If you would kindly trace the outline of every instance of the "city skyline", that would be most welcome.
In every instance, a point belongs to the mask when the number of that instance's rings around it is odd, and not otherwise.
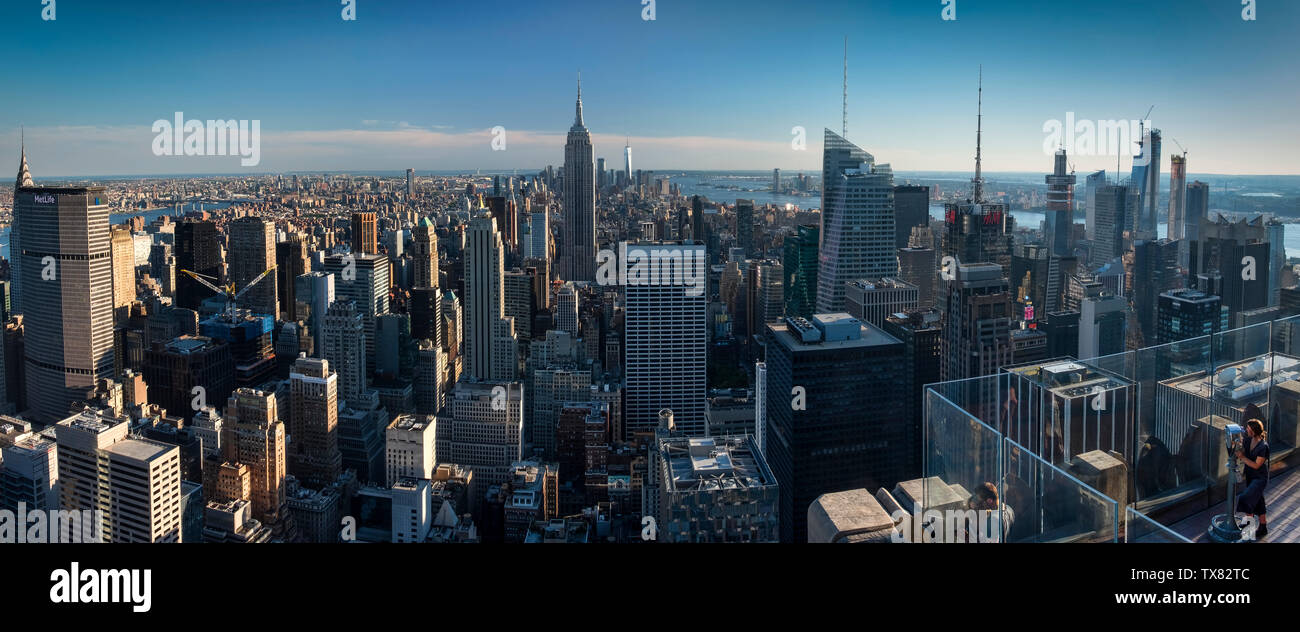
[[[803,20],[790,20],[771,3],[659,4],[654,20],[644,20],[636,4],[563,2],[536,6],[398,7],[360,2],[356,21],[341,20],[338,8],[300,2],[223,5],[225,19],[241,25],[241,40],[190,38],[181,50],[160,60],[156,46],[207,15],[203,7],[172,7],[165,15],[131,2],[102,7],[63,6],[56,21],[42,22],[38,11],[7,5],[0,53],[15,61],[0,73],[11,85],[37,77],[93,76],[97,95],[88,102],[79,83],[37,81],[44,98],[13,103],[0,114],[0,155],[16,155],[23,125],[31,157],[50,177],[311,171],[487,169],[496,171],[561,163],[566,124],[572,117],[572,76],[579,70],[587,74],[586,102],[595,155],[618,164],[625,139],[635,151],[637,166],[645,169],[817,171],[822,128],[840,129],[843,37],[848,35],[848,139],[876,155],[887,156],[895,171],[965,171],[973,164],[977,70],[984,65],[984,165],[987,172],[1041,171],[1050,160],[1044,126],[1052,120],[1137,120],[1154,104],[1153,125],[1188,148],[1190,173],[1300,175],[1300,161],[1282,140],[1300,133],[1288,107],[1300,94],[1295,84],[1278,81],[1288,50],[1287,29],[1300,7],[1269,4],[1255,21],[1242,20],[1236,3],[1161,2],[1143,12],[1175,18],[1140,32],[1133,11],[1116,2],[1095,3],[1076,19],[1056,24],[1037,3],[963,4],[954,21],[941,20],[939,4],[823,2]],[[171,119],[179,111],[187,118],[261,121],[261,161],[245,167],[235,157],[154,156],[152,122]],[[1077,172],[1116,168],[1116,156],[1071,154]],[[107,38],[114,49],[96,53],[99,66],[84,66],[87,43]],[[578,43],[548,36],[552,26],[583,30]],[[997,29],[1006,43],[959,36]],[[1215,46],[1187,46],[1205,39],[1239,53],[1225,59]],[[791,149],[796,125],[806,132],[805,150]],[[504,151],[493,151],[494,128],[504,129]],[[293,71],[261,60],[294,58]],[[1023,55],[1027,48],[1051,51],[1040,59]],[[509,37],[510,47],[476,46]]]
[[[1098,1],[1073,14],[1027,2],[886,2],[822,0],[806,19],[772,2],[637,0],[464,8],[343,0],[338,21],[317,2],[228,3],[216,19],[189,6],[121,18],[143,3],[102,10],[48,0],[40,22],[19,27],[22,53],[4,72],[24,101],[1,115],[21,122],[13,195],[1,190],[0,293],[0,542],[16,516],[28,543],[74,535],[59,513],[85,516],[99,542],[363,543],[1300,542],[1300,175],[1197,176],[1215,170],[1300,170],[1292,153],[1291,83],[1279,83],[1283,38],[1249,0],[1170,2],[1138,10]],[[168,26],[228,23],[250,21],[227,42],[191,35],[168,56]],[[1213,30],[1257,62],[1244,69],[1191,42]],[[104,166],[122,175],[81,178],[56,173]],[[164,165],[205,175],[129,175]]]

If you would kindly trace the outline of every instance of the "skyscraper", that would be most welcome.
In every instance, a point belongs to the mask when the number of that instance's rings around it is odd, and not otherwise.
[[[337,300],[354,302],[363,319],[366,355],[370,366],[374,366],[374,343],[375,321],[378,316],[389,313],[389,284],[390,262],[385,256],[374,254],[336,254],[325,257],[324,271],[334,275]]]
[[[550,230],[547,213],[544,207],[541,211],[532,213],[530,217],[528,240],[524,245],[523,254],[526,259],[547,259],[549,255],[549,246]]]
[[[1230,319],[1235,319],[1239,313],[1268,306],[1271,298],[1271,246],[1269,242],[1268,228],[1262,216],[1234,221],[1220,215],[1213,221],[1202,222],[1199,239],[1191,245],[1189,254],[1190,286],[1205,292],[1222,297],[1222,305],[1228,308]]]
[[[1002,267],[1005,275],[1010,264],[1012,237],[1014,233],[1014,220],[1010,215],[1005,204],[988,202],[984,199],[982,169],[982,75],[981,71],[978,103],[977,126],[977,140],[975,174],[971,181],[972,187],[971,196],[965,203],[945,203],[944,223],[946,228],[942,242],[942,255],[956,258],[958,263],[993,263]]]
[[[754,200],[737,199],[735,210],[737,247],[743,251],[747,258],[756,254],[754,250]]]
[[[338,447],[338,377],[325,359],[300,357],[294,362],[290,375],[290,423],[288,428],[291,452],[288,457],[288,471],[299,479],[315,486],[326,486],[338,479],[341,469],[341,454]]]
[[[55,430],[58,449],[58,466],[61,509],[66,511],[103,510],[101,525],[80,524],[83,537],[98,530],[105,542],[181,542],[181,498],[180,451],[178,447],[147,440],[127,438],[129,422],[88,409],[58,422]]]
[[[578,337],[579,313],[579,298],[575,286],[571,283],[565,283],[556,290],[555,329],[567,332],[574,337]]]
[[[1055,153],[1053,173],[1045,177],[1048,186],[1047,199],[1045,237],[1050,256],[1057,257],[1071,256],[1073,248],[1071,241],[1073,226],[1073,210],[1074,206],[1073,189],[1076,179],[1072,172],[1067,174],[1067,155],[1065,149],[1060,149]]]
[[[895,218],[895,248],[900,249],[908,246],[913,228],[920,226],[928,226],[929,220],[929,204],[930,190],[929,186],[905,185],[894,186]]]
[[[31,510],[51,511],[60,509],[58,494],[58,455],[56,442],[39,433],[24,433],[17,436],[12,444],[0,440],[0,509],[17,512],[21,503]]]
[[[766,324],[781,322],[785,312],[783,280],[785,276],[782,263],[770,260],[759,260],[750,263],[748,280],[749,284],[748,300],[750,304],[746,312],[749,319],[747,329],[753,337],[766,340]]]
[[[178,273],[176,277],[177,290],[176,297],[176,306],[197,310],[205,299],[212,295],[212,291],[187,275],[179,274],[179,270],[187,270],[205,276],[212,283],[217,283],[221,277],[221,257],[217,230],[214,222],[188,219],[178,224],[175,230],[175,254]]]
[[[1011,315],[1013,298],[1008,280],[1004,277],[1001,266],[989,263],[959,264],[951,280],[946,281],[944,289],[941,373],[944,382],[994,374],[1001,367],[1011,363]]]
[[[1178,289],[1159,294],[1156,331],[1150,344],[1165,344],[1210,335],[1222,331],[1227,324],[1226,314],[1221,307],[1221,299],[1217,296],[1190,289]]]
[[[1208,218],[1209,204],[1209,185],[1198,180],[1188,184],[1186,188],[1186,215],[1183,225],[1183,239],[1184,245],[1180,250],[1180,258],[1179,265],[1185,267],[1189,266],[1191,244],[1200,240],[1203,225]]]
[[[275,243],[276,267],[275,277],[277,294],[282,314],[286,314],[289,320],[307,320],[308,314],[298,315],[297,310],[297,277],[311,272],[311,263],[308,244],[302,233],[292,232],[286,241]]]
[[[631,182],[633,176],[632,167],[632,153],[630,147],[630,139],[625,142],[624,158],[625,156],[625,177],[626,181]]]
[[[884,327],[886,319],[895,314],[916,309],[918,301],[918,288],[910,283],[894,278],[862,279],[846,284],[846,310],[849,315],[880,328]]]
[[[367,387],[367,360],[364,348],[364,326],[362,316],[352,301],[339,301],[332,304],[324,316],[322,325],[321,354],[338,372],[337,396],[350,402],[362,399]]]
[[[318,271],[303,274],[294,279],[295,288],[294,297],[295,302],[294,315],[297,320],[305,321],[314,341],[314,357],[321,357],[326,312],[335,299],[335,278],[333,274]]]
[[[20,313],[23,311],[20,306],[20,288],[22,275],[20,271],[21,267],[21,258],[13,255],[17,251],[13,248],[20,243],[21,226],[15,223],[11,228],[11,243],[10,254],[14,295],[10,307],[12,311]],[[14,187],[13,198],[16,202],[19,190],[24,187],[30,187],[35,186],[31,176],[25,152],[25,143],[21,151],[20,164]]]
[[[386,476],[389,486],[404,478],[433,479],[435,470],[437,466],[435,432],[436,418],[432,416],[404,414],[396,417],[388,426],[385,433],[386,452]]]
[[[817,312],[842,312],[844,308],[844,284],[856,279],[897,277],[897,258],[895,253],[894,196],[892,172],[887,164],[877,165],[873,156],[826,128],[824,136],[820,261],[817,282]]]
[[[1134,159],[1130,184],[1138,190],[1139,203],[1134,225],[1135,229],[1134,238],[1139,239],[1153,239],[1157,238],[1158,211],[1156,206],[1159,193],[1159,178],[1161,154],[1161,131],[1157,129],[1149,129],[1140,143],[1140,153]]]
[[[480,216],[471,220],[466,236],[465,259],[464,263],[465,313],[464,335],[465,341],[464,371],[467,377],[484,380],[493,379],[513,379],[515,371],[515,356],[508,351],[515,348],[513,319],[504,315],[504,246],[494,218],[487,216]]]
[[[1104,265],[1121,256],[1125,250],[1124,233],[1131,224],[1132,213],[1136,212],[1139,197],[1134,189],[1121,185],[1106,184],[1099,186],[1094,195],[1095,217],[1095,232],[1090,253],[1090,263],[1096,266]]]
[[[223,446],[225,460],[248,465],[251,476],[251,500],[254,517],[269,525],[276,524],[284,512],[286,497],[284,483],[286,473],[286,431],[283,423],[279,421],[275,394],[248,388],[240,388],[231,394],[224,411]]]
[[[103,187],[73,187],[61,188],[26,186],[16,189],[11,254],[16,263],[17,282],[15,286],[25,318],[25,349],[27,402],[36,420],[52,423],[66,416],[70,403],[81,398],[103,378],[111,378],[114,368],[113,317],[113,280],[107,192]]]
[[[1132,297],[1133,308],[1144,348],[1162,343],[1156,342],[1158,298],[1165,292],[1184,286],[1178,263],[1181,241],[1161,240],[1138,240],[1133,244],[1132,263],[1128,266],[1128,295]]]
[[[378,238],[375,212],[355,212],[351,214],[352,250],[353,254],[378,254]]]
[[[933,307],[935,303],[935,289],[938,277],[936,255],[933,245],[934,241],[932,232],[928,226],[913,227],[908,247],[899,249],[898,254],[901,280],[918,287],[917,307],[923,309]]]
[[[1107,184],[1105,170],[1100,170],[1089,174],[1086,178],[1085,223],[1086,232],[1085,230],[1086,239],[1091,240],[1095,239],[1096,225],[1096,206],[1095,201],[1097,192],[1100,187]]]
[[[785,315],[792,316],[811,317],[816,306],[819,260],[818,253],[820,229],[815,225],[800,225],[795,234],[786,238],[784,244],[784,259],[783,263],[784,283]]]
[[[584,124],[581,96],[581,84],[579,80],[574,123],[569,132],[566,143],[563,184],[564,223],[561,256],[561,278],[571,281],[594,281],[596,268],[595,194],[593,151],[590,134]],[[627,157],[630,164],[630,150]]]
[[[119,225],[111,228],[111,253],[113,276],[113,307],[115,320],[123,320],[129,316],[130,305],[136,298],[134,252],[134,242],[129,226]]]
[[[812,320],[790,317],[784,324],[772,325],[766,359],[765,416],[767,424],[764,453],[780,486],[780,526],[782,542],[806,542],[807,507],[821,494],[849,489],[891,487],[904,478],[913,459],[914,449],[908,442],[912,422],[908,407],[898,405],[910,396],[909,373],[902,366],[906,354],[903,343],[877,328],[842,314],[815,314]]]
[[[1085,296],[1080,302],[1079,339],[1079,348],[1076,357],[1080,359],[1089,359],[1121,353],[1125,350],[1128,305],[1123,297],[1111,295],[1107,291],[1097,295]]]
[[[439,288],[439,263],[438,240],[434,225],[426,216],[416,226],[412,231],[414,243],[413,255],[414,261],[413,288]]]
[[[1186,235],[1187,212],[1186,205],[1186,156],[1171,155],[1169,214],[1167,238],[1174,240],[1184,239]]]
[[[275,266],[276,257],[275,223],[257,216],[249,215],[231,221],[228,228],[229,240],[228,264],[230,281],[235,284],[237,290],[241,290],[265,271]],[[266,315],[276,318],[280,316],[277,287],[278,276],[268,275],[242,297],[239,304],[255,314]]]
[[[625,427],[628,433],[653,430],[659,424],[659,410],[671,409],[675,415],[677,427],[692,436],[702,436],[704,432],[704,407],[706,396],[706,319],[707,297],[705,292],[695,292],[688,285],[646,284],[628,284],[626,289],[625,334]],[[695,267],[699,274],[704,274],[704,245],[639,245],[652,260],[667,259],[677,250],[681,251],[681,265]]]
[[[445,421],[441,418],[437,421],[435,450],[439,460],[472,468],[475,480],[482,486],[499,485],[507,480],[511,464],[521,458],[522,448],[524,395],[521,384],[463,381],[457,384],[450,402],[451,417]]]

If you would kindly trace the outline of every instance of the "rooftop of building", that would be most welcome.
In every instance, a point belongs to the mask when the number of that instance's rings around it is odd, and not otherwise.
[[[866,348],[883,345],[900,344],[899,340],[874,325],[859,320],[846,313],[816,314],[811,321],[800,317],[788,318],[782,323],[770,325],[776,341],[790,349],[807,349],[811,348],[840,349]]]
[[[138,461],[149,462],[165,457],[174,451],[180,451],[177,446],[141,439],[132,438],[117,442],[106,448],[105,452]]]
[[[204,351],[218,343],[215,339],[204,336],[186,335],[182,335],[167,342],[165,345],[166,350],[173,353],[188,354]]]
[[[402,414],[394,418],[387,428],[391,429],[418,432],[432,427],[435,420],[434,416],[430,415]]]
[[[670,491],[711,491],[715,490],[753,488],[775,485],[775,479],[755,447],[753,440],[747,436],[725,436],[721,437],[674,437],[661,439],[660,449],[668,467]]]
[[[852,281],[847,284],[853,287],[865,290],[888,289],[917,289],[915,285],[899,279],[886,277],[887,278],[869,279],[860,279]]]
[[[6,446],[4,442],[0,442],[0,446],[11,453],[24,454],[28,454],[47,453],[55,449],[56,442],[38,433],[26,432],[27,433],[18,434],[10,445]]]
[[[113,417],[105,411],[87,408],[57,423],[58,424],[86,432],[98,434],[107,431],[124,422],[126,420]]]
[[[1181,288],[1163,292],[1161,296],[1180,301],[1193,302],[1203,302],[1208,303],[1212,302],[1216,303],[1221,301],[1220,296],[1208,294],[1199,290],[1188,288]]]
[[[1234,406],[1241,407],[1251,403],[1258,404],[1267,401],[1270,387],[1300,378],[1300,359],[1274,353],[1264,355],[1221,366],[1215,371],[1211,380],[1207,380],[1205,370],[1162,381],[1159,384],[1208,399],[1229,402]]]
[[[584,543],[588,541],[589,529],[587,522],[579,517],[553,519],[543,522],[535,521],[530,525],[524,541],[526,543]]]

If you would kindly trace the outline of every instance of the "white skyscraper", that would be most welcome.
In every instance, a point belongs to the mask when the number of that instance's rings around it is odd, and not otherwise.
[[[625,142],[625,148],[624,152],[625,158],[625,175],[629,184],[632,180],[632,154],[629,142]]]
[[[81,525],[83,536],[100,526],[104,542],[181,542],[181,494],[180,451],[178,447],[152,441],[127,438],[128,424],[124,418],[113,418],[89,409],[58,422],[55,430],[58,447],[58,465],[61,506],[64,511],[101,510],[102,525]]]
[[[388,485],[394,485],[403,478],[432,479],[437,463],[435,447],[435,430],[436,418],[431,415],[415,415],[405,414],[396,417],[386,430],[386,469]]]
[[[658,425],[660,409],[673,410],[677,428],[693,435],[702,436],[705,428],[704,413],[706,393],[706,317],[707,295],[688,285],[664,283],[662,276],[658,284],[628,282],[626,289],[625,333],[626,409],[625,432],[651,431]],[[670,253],[679,252],[682,265],[698,265],[700,274],[704,274],[705,247],[701,245],[628,245],[646,251],[652,260],[672,259]]]
[[[464,301],[464,375],[476,379],[514,379],[516,347],[513,318],[504,316],[504,249],[501,235],[497,228],[495,219],[489,216],[480,216],[471,220],[466,236],[464,275],[465,296]]]
[[[565,331],[576,337],[578,333],[578,324],[579,304],[577,291],[572,283],[566,283],[557,290],[556,303],[555,326],[557,330]]]

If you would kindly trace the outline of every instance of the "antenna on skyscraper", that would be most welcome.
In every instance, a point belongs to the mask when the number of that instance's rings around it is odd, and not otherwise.
[[[842,137],[847,138],[847,36],[844,36],[844,43],[843,72],[843,91],[842,114]]]
[[[973,185],[973,202],[977,204],[982,203],[982,173],[981,169],[982,149],[982,64],[979,68],[978,97],[977,95],[977,147],[975,176],[972,181]]]

